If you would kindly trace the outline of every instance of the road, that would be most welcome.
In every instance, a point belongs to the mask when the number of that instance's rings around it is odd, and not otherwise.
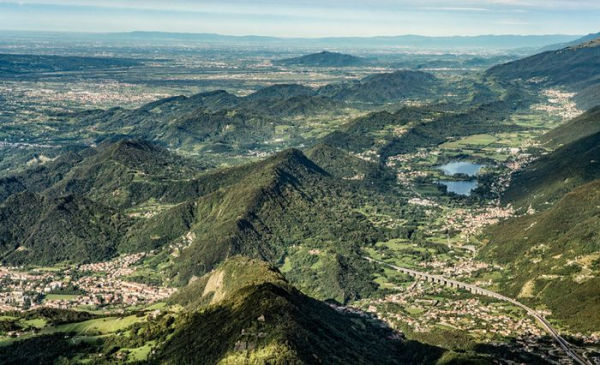
[[[415,278],[423,279],[430,282],[437,283],[454,288],[458,288],[467,290],[474,294],[482,295],[490,297],[513,304],[525,310],[528,314],[536,319],[546,331],[550,335],[551,335],[565,353],[577,363],[581,365],[592,365],[591,363],[572,350],[570,344],[563,338],[559,334],[544,317],[533,309],[513,299],[492,291],[470,284],[446,278],[439,275],[435,275],[406,268],[400,267],[366,256],[363,256],[366,260],[386,266]]]

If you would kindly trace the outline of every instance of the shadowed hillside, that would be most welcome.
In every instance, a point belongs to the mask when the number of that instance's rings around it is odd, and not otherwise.
[[[513,203],[519,207],[527,208],[531,206],[535,209],[544,209],[559,199],[566,193],[581,185],[596,179],[600,178],[600,148],[600,133],[596,133],[565,145],[550,153],[541,157],[513,175],[512,182],[503,197],[504,201]]]
[[[577,140],[600,132],[600,106],[598,106],[589,110],[581,115],[558,127],[545,134],[542,138],[542,141],[547,143],[554,147],[556,147],[574,142]]]
[[[554,51],[545,52],[526,58],[493,67],[487,71],[486,75],[494,77],[502,81],[509,81],[517,79],[532,80],[542,86],[551,87],[562,86],[578,93],[577,100],[581,107],[591,107],[600,104],[600,99],[595,91],[600,83],[600,42],[596,39],[585,43]]]
[[[489,241],[480,254],[482,258],[509,266],[509,272],[502,282],[502,286],[505,292],[514,297],[519,297],[532,303],[544,303],[552,312],[552,317],[559,318],[569,325],[579,330],[594,331],[600,326],[600,318],[595,315],[600,309],[600,221],[600,181],[596,180],[580,187],[567,194],[551,208],[537,214],[510,219],[488,229],[485,236]]]

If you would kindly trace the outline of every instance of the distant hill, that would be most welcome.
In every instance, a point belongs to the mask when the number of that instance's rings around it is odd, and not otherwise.
[[[348,102],[375,103],[382,103],[396,101],[409,98],[427,98],[436,95],[444,86],[443,82],[431,74],[419,71],[400,70],[390,73],[382,73],[370,75],[360,80],[349,83],[330,84],[318,89],[319,95],[330,97],[336,100],[342,100]]]
[[[573,190],[550,208],[537,214],[523,216],[511,219],[491,227],[486,231],[485,238],[489,241],[480,253],[483,259],[507,265],[508,269],[501,284],[503,290],[511,296],[535,305],[542,304],[548,307],[552,313],[550,318],[557,318],[578,331],[594,331],[600,328],[600,318],[596,315],[600,310],[600,237],[598,228],[600,224],[600,180],[595,180]],[[558,169],[553,171],[560,174],[557,180],[565,181],[565,175]]]
[[[511,202],[519,207],[526,208],[531,205],[536,209],[545,209],[576,187],[600,178],[600,133],[596,133],[565,145],[548,154],[541,157],[513,175],[509,188],[503,193],[504,202]]]
[[[114,108],[70,113],[57,113],[51,116],[51,123],[62,133],[80,136],[83,141],[98,142],[115,137],[145,140],[172,148],[182,148],[189,151],[217,152],[234,156],[247,154],[249,150],[264,149],[272,139],[280,139],[282,130],[289,130],[285,140],[289,146],[307,145],[313,143],[302,132],[304,126],[299,116],[310,116],[329,113],[341,109],[398,103],[407,100],[437,99],[449,88],[445,82],[428,73],[417,71],[400,70],[395,72],[374,74],[355,81],[332,84],[317,89],[297,84],[277,84],[261,88],[245,97],[239,97],[222,90],[201,93],[190,96],[175,96],[153,101],[135,109]]]
[[[319,67],[344,67],[364,65],[368,63],[367,59],[346,54],[326,51],[297,57],[273,61],[275,65],[292,66]]]
[[[468,36],[445,36],[439,37],[412,35],[361,37],[294,38],[281,38],[249,35],[243,36],[235,36],[205,33],[184,33],[150,32],[137,31],[124,33],[79,33],[64,33],[59,35],[74,40],[107,40],[112,42],[149,41],[159,44],[171,44],[175,41],[196,42],[236,45],[279,45],[328,49],[351,49],[355,47],[371,48],[386,47],[400,47],[418,49],[441,49],[445,50],[462,49],[486,49],[490,50],[519,49],[523,48],[538,49],[547,45],[568,42],[578,39],[581,35],[552,34],[548,35],[490,35]],[[43,40],[54,39],[56,33],[35,32],[35,36]],[[12,31],[5,31],[5,36],[11,39],[21,36],[24,32]],[[32,31],[26,34],[31,37]]]
[[[541,51],[549,51],[558,50],[563,48],[572,47],[587,43],[596,39],[600,38],[600,32],[598,33],[592,33],[582,37],[569,42],[560,43],[556,44],[549,45],[542,48]]]
[[[515,61],[493,67],[487,71],[487,75],[496,77],[502,80],[507,80],[521,78],[521,79],[542,78],[542,82],[547,85],[582,86],[588,86],[592,83],[598,82],[600,78],[600,44],[592,42],[588,42],[583,44],[559,50],[546,52]]]
[[[600,41],[597,40],[558,50],[545,52],[522,59],[493,67],[486,71],[486,75],[507,82],[518,79],[535,81],[539,86],[552,87],[561,86],[578,93],[576,101],[583,103],[582,107],[590,107],[600,104],[600,96],[596,92],[600,84]]]
[[[521,129],[507,120],[512,111],[525,106],[530,102],[528,98],[517,92],[511,91],[501,100],[477,105],[473,107],[459,108],[445,104],[435,104],[422,107],[404,107],[393,113],[385,112],[375,112],[351,121],[341,128],[323,137],[322,142],[329,145],[349,151],[357,153],[368,151],[376,151],[380,158],[380,162],[385,162],[388,157],[400,154],[413,152],[416,148],[432,146],[445,142],[448,138],[477,134]],[[455,113],[447,113],[449,108],[455,109]]]

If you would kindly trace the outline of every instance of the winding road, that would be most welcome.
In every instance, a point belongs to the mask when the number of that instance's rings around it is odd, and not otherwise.
[[[533,309],[521,303],[516,300],[486,289],[470,284],[446,278],[442,276],[431,274],[397,266],[366,256],[362,257],[371,262],[386,266],[415,278],[422,279],[430,282],[437,283],[454,288],[458,288],[467,290],[474,294],[490,297],[506,302],[510,303],[523,309],[531,316],[539,322],[549,335],[551,335],[565,353],[577,363],[581,365],[592,365],[591,363],[572,350],[570,345],[551,325],[545,318]]]

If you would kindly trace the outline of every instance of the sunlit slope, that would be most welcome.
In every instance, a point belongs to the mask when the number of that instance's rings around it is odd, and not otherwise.
[[[404,363],[425,363],[435,361],[443,352],[438,348],[407,341],[396,337],[390,329],[383,327],[375,320],[352,314],[341,313],[323,303],[307,297],[286,282],[276,269],[262,262],[239,257],[226,261],[212,272],[194,282],[173,298],[174,302],[184,305],[188,313],[177,322],[173,334],[158,351],[157,360],[162,363],[177,364],[198,362],[232,364],[243,362],[258,363],[326,363],[332,364],[359,363],[397,364]]]

